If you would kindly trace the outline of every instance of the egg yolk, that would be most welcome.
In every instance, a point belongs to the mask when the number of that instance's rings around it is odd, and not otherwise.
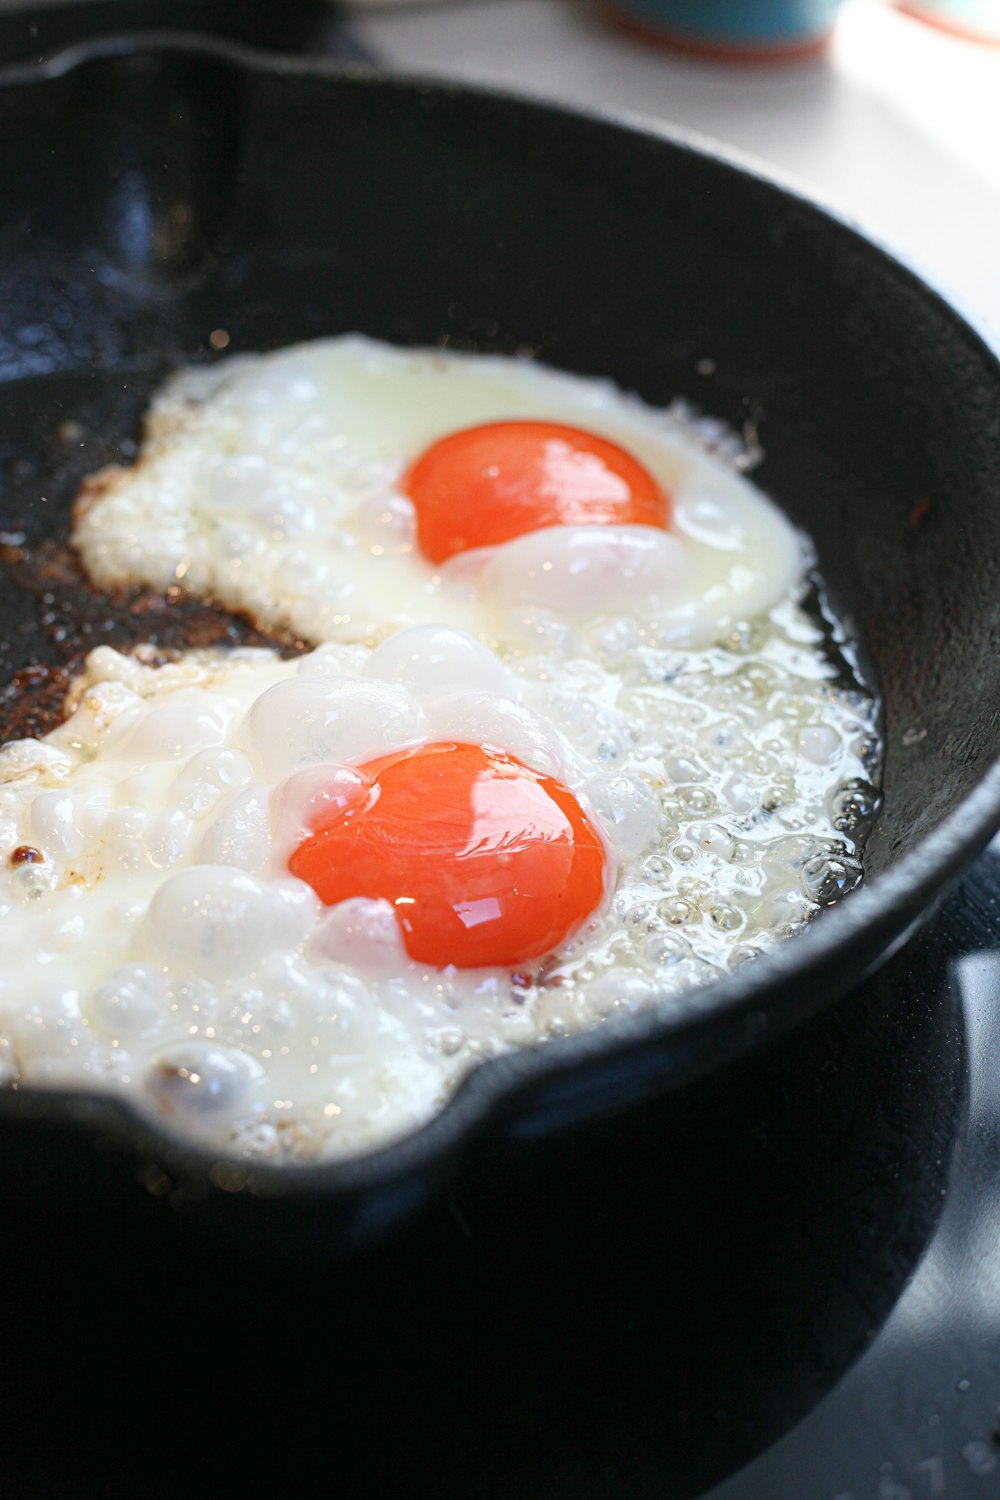
[[[402,487],[415,504],[419,545],[428,559],[437,564],[465,550],[502,543],[529,532],[554,525],[637,524],[667,528],[670,510],[669,498],[646,468],[617,444],[580,428],[538,421],[503,421],[472,427],[447,435],[422,452],[403,477]]]
[[[289,859],[290,872],[307,882],[328,906],[356,896],[390,901],[407,951],[414,960],[440,967],[514,966],[554,949],[596,909],[604,894],[605,854],[600,838],[572,794],[556,780],[535,772],[501,752],[469,744],[437,743],[388,755],[359,768],[369,785],[368,797],[354,806],[324,814]]]

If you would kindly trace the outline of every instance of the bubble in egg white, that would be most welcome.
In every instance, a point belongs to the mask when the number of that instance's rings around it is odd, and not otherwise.
[[[154,806],[158,802],[163,778],[163,766],[153,764],[145,765],[137,770],[131,769],[132,761],[127,761],[129,773],[116,781],[114,788],[114,804],[120,809],[136,807],[144,809]]]
[[[67,855],[74,855],[80,851],[82,844],[80,833],[76,824],[76,812],[72,798],[63,793],[53,791],[40,793],[34,800],[31,811],[30,828],[32,836],[39,847]]]
[[[202,864],[231,866],[251,873],[258,873],[267,861],[271,851],[271,834],[268,815],[270,790],[265,784],[254,784],[246,787],[227,803],[207,826],[197,847],[196,858]]]
[[[82,747],[91,750],[104,749],[124,741],[131,725],[142,716],[143,702],[130,687],[123,683],[108,682],[88,691],[83,698],[74,717],[74,741]]]
[[[508,675],[495,653],[467,633],[446,627],[420,626],[397,632],[376,648],[367,664],[370,676],[407,688],[421,699],[467,689],[503,694],[510,688]]]
[[[231,522],[220,522],[216,520],[215,543],[221,559],[234,571],[242,567],[244,562],[259,544],[259,538],[254,529],[248,525]]]
[[[655,986],[649,975],[622,967],[598,976],[588,985],[588,1003],[598,1015],[606,1017],[617,1011],[626,1013],[645,1007],[655,996]]]
[[[252,706],[245,721],[249,745],[264,775],[277,780],[311,764],[326,762],[358,763],[373,757],[387,744],[403,746],[418,739],[424,726],[421,710],[411,695],[394,684],[352,680],[297,679],[282,682],[267,690]]]
[[[590,633],[589,642],[592,649],[599,659],[610,666],[619,663],[623,657],[637,646],[640,638],[638,621],[628,616],[621,616],[604,622]]]
[[[525,655],[536,653],[549,659],[562,660],[578,655],[581,647],[580,635],[572,625],[551,611],[527,606],[511,611],[506,617],[501,634],[506,641]]]
[[[237,1045],[259,1057],[268,1052],[272,1054],[293,1041],[300,1019],[297,994],[290,994],[287,981],[290,965],[268,961],[257,975],[255,984],[245,983],[241,988],[237,1001],[217,1017],[213,1030],[220,1040],[230,1045]]]
[[[408,962],[399,927],[391,904],[386,900],[373,900],[359,897],[340,902],[325,912],[310,941],[310,952],[317,958],[334,961],[364,974],[386,976],[405,971]]]
[[[221,799],[249,783],[253,774],[246,756],[228,747],[221,746],[199,751],[188,760],[173,783],[173,801],[178,810],[185,813],[194,820],[199,820],[208,815]]]
[[[25,1063],[29,1063],[35,1086],[55,1089],[70,1088],[87,1092],[105,1090],[115,1074],[124,1074],[124,1062],[113,1049],[104,1046],[90,1036],[75,1039],[68,1033],[61,1035],[48,1034],[48,1048],[36,1047],[18,1048],[18,1060],[22,1074]]]
[[[41,975],[29,996],[21,998],[20,1008],[24,1023],[18,1038],[18,1050],[26,1058],[50,1049],[52,1036],[64,1035],[67,1039],[77,1034],[77,1029],[81,1016],[82,995],[79,986],[61,984],[56,979]]]
[[[143,760],[177,760],[209,745],[218,745],[225,736],[225,723],[220,712],[202,708],[189,702],[177,702],[166,708],[155,708],[143,715],[127,738],[126,753]]]
[[[195,1041],[165,1052],[150,1068],[146,1081],[149,1092],[166,1114],[180,1118],[231,1117],[244,1110],[261,1097],[266,1076],[259,1062],[243,1052],[209,1043]]]
[[[584,743],[596,747],[598,741],[614,736],[618,732],[627,734],[629,721],[626,716],[617,714],[615,710],[600,707],[583,692],[554,686],[547,682],[527,685],[521,690],[521,697],[545,724],[551,725],[576,744]]]
[[[458,556],[445,565],[446,576],[475,576],[477,589],[507,607],[520,604],[548,610],[572,621],[639,604],[648,604],[683,587],[690,573],[690,561],[681,542],[670,534],[647,527],[567,526],[546,528],[516,538],[500,546]]]
[[[7,780],[18,780],[33,774],[48,772],[54,776],[65,775],[70,769],[73,763],[69,754],[57,747],[29,738],[8,742],[0,748],[0,774]]]
[[[612,772],[592,778],[585,783],[584,791],[623,861],[632,861],[657,839],[663,821],[659,800],[653,790],[643,781],[627,774]]]
[[[736,772],[725,781],[723,790],[727,803],[736,813],[747,814],[753,812],[760,804],[759,792],[754,780],[742,772]]]
[[[347,605],[353,591],[347,579],[331,582],[331,572],[328,563],[304,547],[298,546],[280,554],[273,570],[273,597],[306,600],[313,598],[323,601],[318,606],[320,613],[326,613],[332,606],[338,610]]]
[[[307,678],[318,677],[357,677],[366,675],[371,653],[363,646],[326,643],[297,660],[295,669],[298,676]]]
[[[426,725],[429,739],[481,745],[506,752],[541,774],[557,775],[560,768],[568,773],[573,759],[559,743],[552,731],[540,718],[519,702],[486,692],[469,691],[450,695],[429,701],[426,710]]]
[[[86,927],[84,916],[79,912],[58,923],[53,930],[51,945],[53,952],[62,954],[67,953],[76,947],[85,935]]]
[[[143,806],[126,805],[110,811],[105,821],[102,842],[109,848],[114,848],[124,870],[131,870],[146,863],[146,839],[151,821],[150,815]]]
[[[416,518],[413,503],[407,496],[391,493],[386,494],[384,489],[359,505],[357,513],[358,540],[370,550],[381,549],[377,555],[406,553],[412,551],[416,543]]]
[[[223,390],[223,403],[237,408],[242,400],[254,408],[257,416],[271,408],[281,408],[286,401],[298,404],[311,403],[317,399],[319,393],[306,350],[280,350],[268,361],[244,360],[241,368],[242,380],[238,400],[235,392]]]
[[[716,804],[716,796],[706,787],[699,784],[677,787],[677,794],[689,812],[701,815],[709,814],[715,810]],[[697,837],[696,831],[691,829],[691,836]]]
[[[87,793],[77,797],[74,803],[74,820],[84,848],[89,848],[102,837],[113,805],[114,793],[111,787],[96,786],[88,789]]]
[[[144,835],[144,853],[149,863],[159,870],[169,870],[181,862],[192,846],[192,821],[178,810],[168,810],[149,816]]]
[[[382,1007],[372,1007],[369,984],[358,975],[343,968],[325,972],[323,986],[311,988],[311,1006],[304,1010],[300,1026],[318,1063],[328,1067],[361,1057],[370,1064],[379,1054],[378,1038],[385,1030],[386,1019]],[[356,1083],[348,1073],[330,1081],[335,1091],[350,1098],[356,1089]]]
[[[305,936],[315,917],[318,900],[306,884],[290,879],[263,884],[251,876],[226,866],[194,866],[169,877],[158,889],[149,907],[148,936],[166,964],[172,967],[187,968],[211,978],[245,974],[252,971],[261,955],[278,944],[297,945]]]
[[[316,510],[307,480],[293,470],[280,469],[257,454],[243,453],[214,460],[205,472],[203,498],[197,509],[210,525],[214,515],[225,514],[251,521],[268,530],[272,539],[297,537],[305,530],[313,530],[317,522]],[[251,546],[255,538],[250,531]]]
[[[112,682],[124,684],[132,689],[142,669],[136,657],[124,654],[109,646],[98,646],[89,654],[87,666],[89,673],[104,682]]]
[[[835,760],[842,748],[842,742],[839,734],[832,727],[816,723],[810,723],[799,728],[795,735],[795,742],[798,752],[817,765],[828,765]]]
[[[720,860],[727,861],[732,858],[734,850],[734,841],[732,837],[722,825],[715,823],[707,823],[693,826],[688,833],[694,845]]]
[[[371,784],[362,773],[351,767],[319,764],[295,773],[277,786],[272,794],[270,815],[276,847],[287,854],[321,822],[337,814],[359,809],[369,801]]]
[[[85,1005],[85,1013],[90,1022],[109,1037],[140,1037],[152,1035],[163,1028],[168,1008],[167,982],[162,971],[143,964],[128,964],[121,967],[94,990]]]
[[[769,930],[785,935],[793,932],[807,921],[814,907],[802,891],[786,890],[775,891],[763,901],[754,913],[758,923]]]
[[[241,1004],[244,999],[251,1012],[251,1031],[255,1039],[252,1049],[261,1054],[262,1043],[269,1045],[287,1042],[298,1023],[301,1005],[307,1000],[311,1001],[322,976],[309,968],[298,945],[287,947],[277,945],[265,953],[255,967],[252,977],[242,982],[237,993]],[[256,1026],[266,1017],[266,1035],[261,1039]]]

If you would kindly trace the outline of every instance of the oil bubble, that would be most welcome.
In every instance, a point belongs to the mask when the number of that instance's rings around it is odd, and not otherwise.
[[[833,905],[856,888],[862,878],[862,867],[860,862],[848,856],[834,856],[822,854],[813,857],[803,864],[801,871],[802,888],[808,898],[822,905]]]
[[[831,810],[833,825],[838,831],[854,833],[871,822],[874,817],[877,804],[877,797],[873,787],[867,782],[857,779],[846,784],[835,793],[832,799]]]

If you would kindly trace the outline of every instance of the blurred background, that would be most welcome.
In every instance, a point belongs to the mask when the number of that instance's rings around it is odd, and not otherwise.
[[[394,71],[484,84],[566,104],[680,126],[754,157],[852,217],[963,302],[968,313],[1000,330],[1000,0],[344,0],[336,6],[328,0],[62,0],[59,4],[0,0],[0,62],[44,59],[75,38],[136,28],[210,31],[267,48],[328,54]]]
[[[971,309],[1000,329],[1000,45],[965,39],[880,0],[844,0],[824,52],[778,62],[727,62],[669,50],[612,25],[608,9],[589,0],[451,0],[439,6],[356,3],[349,14],[355,34],[388,66],[515,89],[578,106],[632,113],[693,130],[760,159],[859,221],[956,292]],[[931,20],[973,28],[971,7],[926,4],[922,9]],[[979,29],[1000,39],[1000,2],[978,0]],[[752,0],[720,8],[734,13],[736,30],[758,6]],[[706,14],[717,7],[709,4],[677,7]],[[676,7],[662,0],[658,8],[666,18]],[[785,7],[764,3],[762,12],[780,13]]]
[[[40,60],[75,38],[136,28],[210,31],[269,49],[316,52],[397,71],[482,83],[588,109],[624,113],[694,131],[763,162],[874,232],[964,303],[967,313],[1000,327],[1000,0],[346,0],[336,5],[327,0],[66,0],[57,5],[0,0],[0,62]]]

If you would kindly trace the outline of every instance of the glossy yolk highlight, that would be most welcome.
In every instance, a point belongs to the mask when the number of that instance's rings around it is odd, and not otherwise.
[[[440,967],[514,966],[554,949],[597,908],[605,891],[605,851],[599,837],[572,794],[557,781],[535,772],[503,753],[468,744],[438,743],[384,757],[359,768],[371,788],[366,801],[324,817],[291,856],[288,867],[330,905],[356,896],[390,901],[408,954],[418,961]]]
[[[623,448],[597,435],[574,427],[535,421],[507,421],[481,425],[453,433],[432,444],[409,468],[401,484],[415,506],[420,547],[430,561],[440,563],[462,551],[503,543],[526,533],[554,525],[639,524],[667,528],[670,512],[669,499],[652,475]]]

